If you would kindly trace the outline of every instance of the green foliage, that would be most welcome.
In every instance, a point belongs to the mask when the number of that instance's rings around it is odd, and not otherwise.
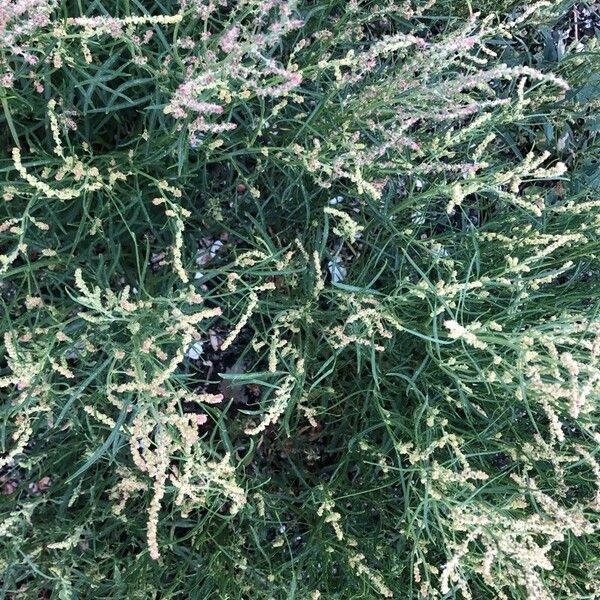
[[[0,8],[0,506],[0,598],[254,598],[258,599],[459,598],[587,599],[598,598],[599,568],[600,239],[597,8],[583,4],[542,2],[524,7],[510,2],[259,1],[11,0]]]

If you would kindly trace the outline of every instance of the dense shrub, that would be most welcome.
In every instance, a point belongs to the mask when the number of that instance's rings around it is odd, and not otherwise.
[[[542,1],[535,4],[316,0],[94,0],[7,0],[0,7],[0,192],[0,290],[3,338],[0,342],[1,588],[3,598],[468,598],[598,598],[600,323],[598,312],[600,234],[597,6]]]

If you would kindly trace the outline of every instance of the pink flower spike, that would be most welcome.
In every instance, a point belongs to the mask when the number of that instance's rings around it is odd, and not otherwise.
[[[205,424],[207,422],[208,418],[206,414],[196,414],[195,417],[196,424],[200,426],[201,425]]]

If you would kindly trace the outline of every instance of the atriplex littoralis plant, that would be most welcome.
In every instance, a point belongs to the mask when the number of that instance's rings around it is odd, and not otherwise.
[[[508,11],[459,15],[436,3],[267,1],[154,3],[96,2],[87,13],[70,1],[17,0],[0,7],[0,99],[4,113],[0,253],[3,335],[0,389],[3,398],[2,465],[6,518],[0,528],[5,589],[11,593],[104,594],[108,597],[163,596],[284,597],[293,588],[303,597],[592,598],[598,586],[598,571],[580,566],[597,552],[600,467],[597,456],[600,329],[592,294],[598,273],[600,204],[583,176],[588,163],[565,150],[598,105],[582,106],[577,92],[598,63],[596,40],[579,35],[568,43],[564,68],[534,67],[536,56],[523,57],[521,42],[565,12],[562,5],[545,2]],[[569,120],[574,126],[552,147],[549,133]]]

